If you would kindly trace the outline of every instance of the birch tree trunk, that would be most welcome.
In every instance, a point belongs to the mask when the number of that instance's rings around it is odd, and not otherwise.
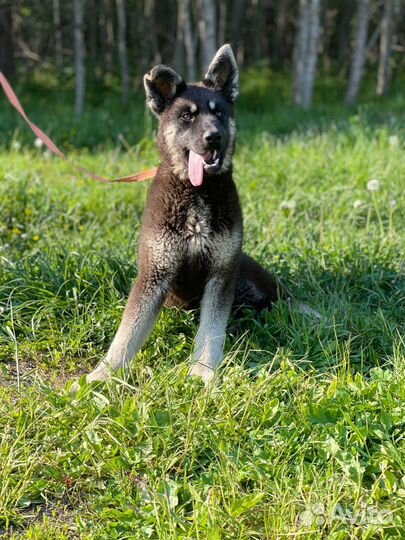
[[[318,57],[318,51],[320,31],[320,0],[300,0],[299,19],[299,25],[294,54],[294,69],[293,98],[295,103],[307,109],[311,106],[314,82]]]
[[[356,101],[359,92],[364,69],[366,54],[366,49],[368,30],[369,14],[370,0],[358,0],[356,33],[355,46],[352,58],[350,72],[350,77],[345,99],[346,103],[352,104]]]
[[[303,84],[308,47],[309,19],[309,0],[300,0],[299,7],[299,23],[294,50],[294,69],[293,92],[293,99],[295,104],[302,105],[303,95]]]
[[[376,93],[380,96],[384,95],[387,92],[390,78],[390,65],[391,51],[393,23],[394,0],[385,0],[384,5],[384,13],[381,25],[381,32],[380,45],[379,58],[378,75]]]
[[[214,57],[217,50],[217,27],[216,4],[214,0],[201,0],[201,7],[200,32],[202,54],[202,64],[203,72],[206,72],[212,59]]]
[[[53,21],[55,32],[54,52],[55,54],[55,64],[58,72],[61,72],[63,65],[62,35],[61,23],[60,6],[60,0],[53,0]]]
[[[83,0],[73,0],[74,35],[75,74],[75,113],[77,117],[82,115],[84,108],[85,86],[85,66],[84,62],[85,56],[85,50],[83,34]]]
[[[320,32],[320,0],[311,0],[309,8],[308,25],[309,25],[308,36],[307,57],[306,59],[304,76],[302,81],[303,87],[302,105],[304,109],[309,109],[312,102],[313,89],[315,77],[318,58],[318,51]]]
[[[121,78],[121,84],[122,102],[124,106],[128,106],[129,94],[129,75],[128,60],[126,42],[126,23],[125,0],[116,0],[118,27],[118,33],[117,37],[118,41],[118,50]]]

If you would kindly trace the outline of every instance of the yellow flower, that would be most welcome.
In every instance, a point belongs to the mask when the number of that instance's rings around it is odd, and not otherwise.
[[[33,242],[34,240],[35,242],[39,240],[41,238],[37,235],[36,234],[33,238]]]

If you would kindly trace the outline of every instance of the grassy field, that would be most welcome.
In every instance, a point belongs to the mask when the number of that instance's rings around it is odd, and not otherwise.
[[[231,321],[226,346],[226,359],[214,385],[207,391],[200,381],[185,377],[199,315],[165,308],[153,334],[134,363],[130,379],[94,386],[83,384],[77,396],[69,395],[70,380],[86,372],[104,355],[118,323],[136,270],[136,244],[148,185],[99,185],[76,174],[69,165],[33,145],[33,138],[9,106],[0,112],[0,537],[42,540],[83,539],[291,539],[405,538],[405,159],[402,81],[385,100],[373,99],[371,86],[361,97],[361,105],[351,110],[340,105],[344,89],[325,79],[317,91],[314,110],[307,114],[289,106],[286,79],[268,74],[259,78],[246,73],[238,113],[240,139],[235,159],[235,174],[244,210],[245,250],[280,275],[296,296],[322,312],[322,323],[293,312],[284,304],[258,318],[247,312],[242,320]],[[82,122],[72,119],[70,89],[58,95],[38,80],[21,95],[34,120],[53,135],[75,161],[106,176],[122,175],[157,164],[152,122],[139,95],[128,112],[120,110],[115,92],[91,95],[91,104]]]

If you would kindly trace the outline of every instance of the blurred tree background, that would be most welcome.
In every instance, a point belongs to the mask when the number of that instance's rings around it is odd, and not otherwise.
[[[120,86],[124,106],[141,83],[142,75],[157,63],[168,63],[190,80],[199,79],[218,46],[226,42],[231,42],[241,68],[257,65],[267,66],[273,70],[291,74],[291,100],[306,110],[311,107],[314,86],[318,76],[328,76],[344,82],[346,89],[345,101],[350,104],[356,103],[364,74],[368,71],[373,75],[376,95],[387,94],[391,79],[405,68],[405,39],[404,34],[405,0],[198,0],[193,2],[188,0],[27,0],[0,0],[0,68],[11,80],[25,82],[40,72],[51,72],[57,75],[58,84],[75,82],[75,115],[80,116],[83,112],[90,88],[106,88],[114,82]]]

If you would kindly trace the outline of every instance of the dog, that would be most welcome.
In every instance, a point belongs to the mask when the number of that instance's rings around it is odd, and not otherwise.
[[[270,308],[280,298],[288,299],[290,295],[277,279],[242,251],[243,221],[237,190],[232,177],[232,159],[235,148],[236,130],[234,116],[234,104],[239,92],[239,78],[238,69],[231,47],[226,44],[217,51],[202,82],[188,84],[170,67],[158,65],[143,77],[147,104],[159,120],[157,143],[161,161],[149,192],[141,229],[138,252],[139,275],[130,293],[120,325],[106,356],[87,377],[88,381],[107,379],[111,373],[128,366],[143,345],[153,328],[163,305],[190,308],[200,308],[200,324],[196,337],[189,375],[201,377],[207,383],[211,380],[222,358],[227,324],[232,308],[246,307],[259,311]]]

